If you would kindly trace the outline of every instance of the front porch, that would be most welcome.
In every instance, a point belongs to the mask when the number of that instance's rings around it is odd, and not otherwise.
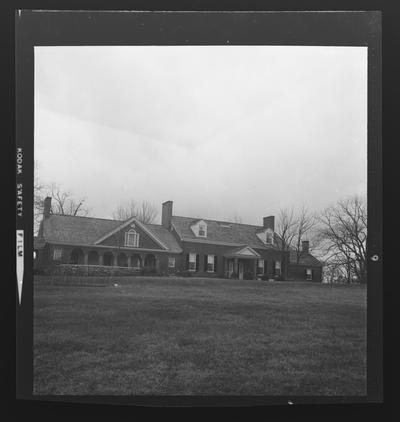
[[[128,251],[92,250],[79,248],[74,248],[70,253],[69,262],[67,263],[74,265],[95,266],[118,267],[125,267],[132,268],[136,270],[140,270],[144,268],[155,269],[158,267],[158,260],[157,256],[151,253],[139,253]]]
[[[226,278],[236,278],[242,280],[256,280],[263,275],[263,270],[261,273],[259,263],[264,261],[260,259],[261,257],[256,251],[248,246],[244,246],[242,247],[233,249],[224,255],[225,268],[224,269],[224,274]]]
[[[154,274],[164,271],[168,257],[151,251],[87,247],[83,246],[75,247],[69,247],[65,245],[52,245],[42,256],[40,261],[36,263],[36,267],[44,269],[46,273],[53,274],[84,275],[115,275]]]

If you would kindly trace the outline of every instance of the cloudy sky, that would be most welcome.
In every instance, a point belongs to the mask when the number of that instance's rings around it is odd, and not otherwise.
[[[276,214],[280,208],[303,205],[316,211],[338,199],[356,193],[366,192],[367,170],[367,49],[362,47],[220,46],[168,46],[80,47],[35,47],[35,157],[41,182],[58,184],[78,196],[85,196],[92,216],[109,218],[117,204],[131,199],[149,201],[160,207],[165,200],[174,200],[174,215],[230,220],[236,213],[248,224],[262,224],[262,216]]]

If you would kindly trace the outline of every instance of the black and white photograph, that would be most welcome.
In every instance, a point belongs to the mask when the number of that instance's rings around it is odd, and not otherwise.
[[[32,392],[33,396],[176,396],[367,397],[368,290],[371,282],[368,265],[380,256],[368,257],[368,211],[369,75],[369,45],[323,45],[256,44],[241,44],[227,38],[223,44],[177,43],[158,45],[35,45],[33,50],[33,180],[32,227],[32,247],[33,345]]]

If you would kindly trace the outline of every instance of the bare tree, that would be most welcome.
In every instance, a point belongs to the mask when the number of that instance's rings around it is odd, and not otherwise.
[[[128,203],[124,204],[120,203],[116,208],[112,214],[112,218],[115,220],[119,220],[123,221],[128,219],[132,217],[137,217],[138,213],[138,209],[137,204],[134,200],[132,200]]]
[[[57,184],[53,183],[48,188],[46,196],[51,196],[52,198],[51,213],[54,214],[66,215],[77,216],[87,216],[89,213],[89,209],[85,206],[86,199],[82,197],[83,198],[76,199],[70,191],[65,191],[60,188]]]
[[[303,205],[298,212],[295,218],[296,222],[295,224],[296,232],[294,238],[294,242],[293,249],[295,250],[296,258],[296,263],[299,264],[300,260],[304,253],[302,246],[302,242],[305,240],[309,240],[311,247],[308,249],[311,250],[316,247],[318,238],[314,230],[317,224],[317,220],[316,215],[312,213]]]
[[[44,199],[49,195],[52,199],[52,204],[50,212],[53,214],[83,216],[89,215],[89,210],[86,206],[84,198],[77,199],[71,192],[62,190],[60,186],[54,183],[48,184],[42,182],[39,175],[39,162],[35,160],[34,167],[34,235],[38,232],[43,215],[44,205]]]
[[[320,234],[324,245],[326,260],[340,266],[346,273],[347,282],[349,283],[354,279],[362,283],[366,283],[366,251],[367,229],[367,207],[365,198],[357,195],[340,201],[324,210],[319,219],[321,225]]]
[[[290,251],[292,248],[298,232],[298,220],[293,208],[289,209],[285,208],[280,210],[278,214],[277,223],[275,228],[275,232],[279,238],[279,245],[281,253],[282,276],[285,280],[287,277],[288,266],[290,258]]]
[[[38,231],[43,214],[43,206],[45,195],[45,185],[40,182],[38,171],[38,167],[39,165],[37,161],[35,161],[34,166],[34,205],[33,203],[34,211],[33,209],[34,217],[34,233],[35,235]]]
[[[149,224],[154,222],[158,214],[156,206],[148,201],[142,201],[139,205],[136,201],[132,200],[127,203],[120,203],[112,214],[112,218],[116,220],[126,220],[132,217],[134,217],[139,221],[145,224]]]
[[[158,214],[158,211],[154,204],[151,204],[151,203],[147,201],[143,201],[141,204],[139,211],[138,217],[137,217],[139,221],[145,224],[149,224],[154,222]]]

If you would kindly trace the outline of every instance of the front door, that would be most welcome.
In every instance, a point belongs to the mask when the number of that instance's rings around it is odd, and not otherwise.
[[[242,262],[238,262],[238,275],[240,280],[243,280],[243,276],[244,266]]]

